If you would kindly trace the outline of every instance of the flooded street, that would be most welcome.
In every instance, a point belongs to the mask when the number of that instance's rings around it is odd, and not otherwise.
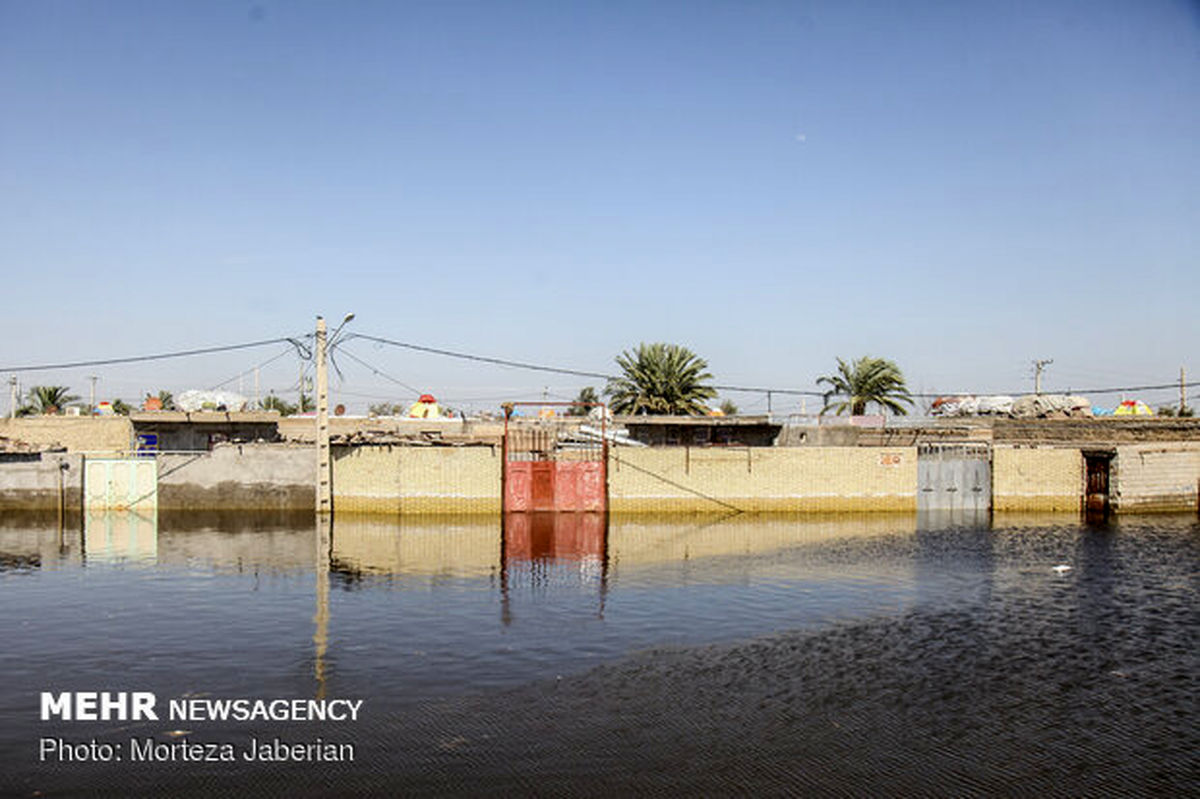
[[[0,530],[0,588],[5,646],[0,653],[0,792],[24,795],[252,792],[293,796],[355,790],[411,795],[679,793],[962,794],[1184,794],[1198,791],[1200,736],[1195,716],[1200,687],[1200,527],[1194,517],[1144,517],[1089,528],[1073,517],[997,517],[991,525],[952,526],[911,516],[612,519],[577,514],[554,517],[410,519],[339,518],[326,530],[300,520],[96,515],[71,532],[10,518]],[[163,710],[171,698],[363,700],[355,721],[39,721],[39,695],[67,691],[153,691]],[[234,742],[240,750],[252,739],[352,744],[352,762],[40,762],[41,737],[125,744],[130,740]]]

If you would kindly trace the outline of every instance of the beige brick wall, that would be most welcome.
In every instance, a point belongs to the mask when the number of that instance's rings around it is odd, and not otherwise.
[[[1078,449],[1043,447],[1019,447],[998,445],[993,448],[993,509],[998,512],[1013,511],[1080,511],[1084,477],[1082,455]]]
[[[1113,464],[1112,474],[1114,502],[1119,511],[1157,512],[1196,511],[1198,506],[1197,490],[1200,479],[1200,443],[1164,444],[1119,445]]]
[[[912,447],[884,448],[827,447],[823,448],[661,448],[615,450],[610,469],[610,507],[613,512],[710,512],[732,507],[743,511],[915,511],[916,502],[917,451]]]
[[[128,417],[83,417],[47,416],[10,419],[0,419],[0,437],[42,446],[62,446],[73,452],[95,452],[112,453],[129,451],[132,439],[132,425]]]
[[[500,478],[501,460],[499,447],[385,447],[335,448],[333,463],[333,495],[335,512],[406,514],[458,512],[498,513],[500,509]]]

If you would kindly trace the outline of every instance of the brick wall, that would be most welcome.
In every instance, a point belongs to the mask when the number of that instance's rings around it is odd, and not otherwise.
[[[993,509],[997,511],[1078,511],[1081,507],[1084,476],[1082,455],[1078,449],[1027,446],[1021,447],[996,445],[993,449]]]
[[[12,419],[0,419],[0,437],[7,438],[43,447],[63,447],[72,452],[99,452],[114,453],[130,450],[133,433],[132,424],[127,417],[98,417],[37,416]]]
[[[609,470],[610,508],[615,512],[709,512],[733,509],[745,511],[915,511],[916,505],[917,461],[915,447],[883,448],[828,447],[824,448],[725,448],[618,449]]]
[[[500,509],[500,485],[501,455],[498,447],[423,447],[380,446],[379,447],[335,448],[333,460],[333,495],[335,512],[406,514],[457,512],[499,513]]]
[[[1196,511],[1198,507],[1198,482],[1200,478],[1200,443],[1178,443],[1174,444],[1146,444],[1119,446],[1112,467],[1113,501],[1119,511],[1157,512],[1162,511]]]

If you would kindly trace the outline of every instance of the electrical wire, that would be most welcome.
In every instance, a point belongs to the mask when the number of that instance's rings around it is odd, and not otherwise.
[[[611,379],[610,375],[594,372],[546,366],[498,358],[483,356],[403,342],[371,335],[355,333],[346,336],[346,340],[359,338],[379,343],[411,350],[466,360],[516,368],[521,368],[536,371],[604,379]]]
[[[377,367],[372,365],[345,348],[343,344],[338,351],[363,366],[371,370],[373,374],[380,376],[402,387],[418,396],[422,394],[422,391],[388,374]]]
[[[278,343],[290,343],[294,346],[299,346],[296,338],[282,337],[265,340],[231,345],[210,347],[141,356],[136,356],[42,365],[7,367],[0,368],[0,372],[19,372],[48,371],[73,368],[150,361],[224,352],[253,348]]]
[[[251,374],[256,370],[262,368],[284,356],[292,352],[292,349],[284,349],[284,350],[259,364],[247,370],[242,371],[228,379],[212,386],[209,390],[216,390],[246,375]]]

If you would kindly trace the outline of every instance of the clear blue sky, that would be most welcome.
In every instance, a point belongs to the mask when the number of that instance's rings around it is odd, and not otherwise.
[[[318,312],[335,321],[354,310],[353,330],[426,345],[608,373],[619,351],[655,339],[685,344],[707,359],[718,383],[812,389],[838,356],[879,355],[897,360],[915,391],[1029,389],[1032,358],[1054,358],[1044,377],[1048,389],[1172,382],[1183,365],[1200,385],[1200,10],[1186,0],[977,2],[73,2],[0,0],[0,267],[5,277],[0,368],[233,343],[309,331]],[[509,396],[573,395],[587,380],[474,365],[356,342],[348,350],[411,386],[482,408]],[[86,396],[86,374],[100,374],[102,396],[211,386],[280,352],[281,347],[184,361],[21,375],[22,383],[64,383]],[[410,394],[344,358],[346,403]],[[296,379],[296,358],[287,355],[263,370],[263,386],[285,391]],[[764,397],[731,395],[746,409],[763,409]]]

